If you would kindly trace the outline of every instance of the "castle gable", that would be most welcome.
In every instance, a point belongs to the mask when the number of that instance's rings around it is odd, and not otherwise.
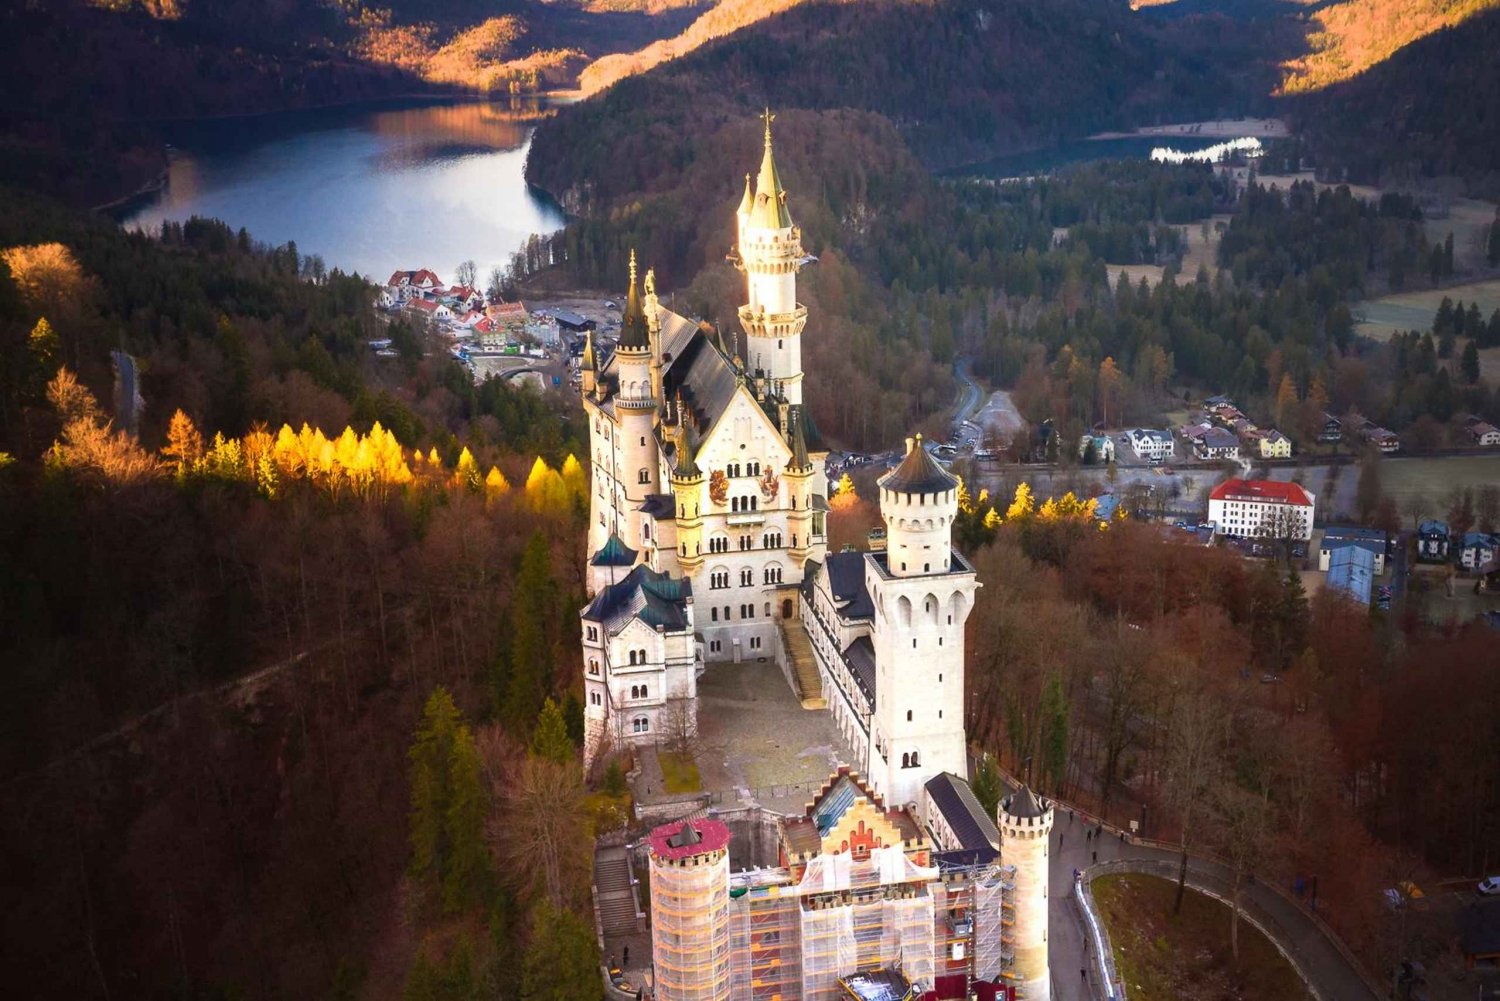
[[[762,459],[773,471],[782,469],[790,457],[790,451],[780,433],[746,387],[739,386],[729,399],[722,412],[712,419],[713,423],[698,450],[697,462],[705,468],[721,468],[730,462],[746,458]],[[748,444],[754,451],[742,450]]]

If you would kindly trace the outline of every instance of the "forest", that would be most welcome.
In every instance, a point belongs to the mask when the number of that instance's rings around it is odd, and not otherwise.
[[[618,776],[589,793],[575,760],[583,722],[570,665],[584,570],[577,549],[586,486],[577,437],[556,402],[493,381],[476,386],[443,355],[425,359],[416,331],[386,328],[403,355],[377,367],[363,341],[376,330],[369,287],[287,247],[262,247],[219,223],[193,220],[151,238],[31,197],[0,224],[0,414],[0,661],[8,664],[0,750],[8,805],[0,833],[12,893],[4,928],[7,979],[39,997],[243,996],[574,999],[598,978],[584,882],[591,829],[619,823]],[[110,350],[132,352],[146,403],[135,435],[114,420]],[[513,853],[556,857],[551,869],[519,863]]]

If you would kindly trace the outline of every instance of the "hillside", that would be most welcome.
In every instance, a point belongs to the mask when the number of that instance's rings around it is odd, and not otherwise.
[[[160,146],[144,123],[181,118],[245,114],[373,100],[416,93],[523,92],[575,85],[577,70],[598,55],[636,48],[679,31],[695,16],[691,7],[630,2],[547,3],[530,0],[448,0],[433,4],[401,2],[378,7],[353,0],[292,0],[268,5],[245,0],[99,0],[37,0],[0,8],[0,89],[10,97],[0,114],[0,182],[41,188],[77,202],[94,203],[119,197],[139,187],[162,170]]]
[[[1400,182],[1423,176],[1454,175],[1463,178],[1472,192],[1487,198],[1500,193],[1500,114],[1490,96],[1500,92],[1500,65],[1493,57],[1500,48],[1500,9],[1495,9],[1414,43],[1353,79],[1300,98],[1292,104],[1294,122],[1305,132],[1321,166],[1347,170],[1350,179],[1371,183],[1387,180]]]

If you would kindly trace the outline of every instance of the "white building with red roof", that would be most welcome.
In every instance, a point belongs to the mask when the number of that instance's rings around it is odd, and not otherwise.
[[[442,282],[435,273],[429,269],[407,271],[395,270],[388,281],[387,290],[391,298],[398,304],[412,299],[434,294],[442,288]]]
[[[1312,536],[1315,507],[1315,496],[1299,484],[1288,482],[1231,478],[1216,486],[1210,494],[1208,519],[1217,525],[1218,534],[1247,538],[1265,538],[1309,541]]]

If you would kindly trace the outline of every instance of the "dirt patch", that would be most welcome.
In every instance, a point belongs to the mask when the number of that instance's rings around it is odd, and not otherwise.
[[[1131,1001],[1239,1001],[1246,998],[1296,999],[1311,996],[1291,965],[1260,932],[1242,919],[1239,930],[1239,957],[1235,960],[1230,948],[1230,909],[1216,900],[1193,891],[1186,894],[1180,915],[1171,913],[1176,889],[1172,881],[1145,875],[1129,874],[1096,878],[1091,885],[1110,937],[1118,968]]]

